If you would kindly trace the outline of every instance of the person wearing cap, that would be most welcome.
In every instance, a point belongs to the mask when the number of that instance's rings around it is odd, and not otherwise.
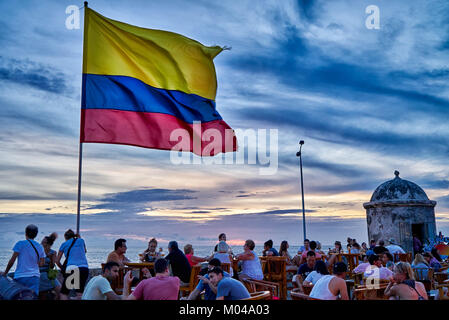
[[[336,300],[339,298],[342,300],[349,300],[349,296],[345,279],[347,270],[346,264],[342,262],[339,262],[334,265],[332,275],[325,275],[320,278],[313,287],[311,291],[309,297],[322,300]]]
[[[401,253],[406,253],[400,246],[396,244],[395,240],[392,238],[388,240],[390,244],[391,245],[386,246],[387,250],[392,254]]]

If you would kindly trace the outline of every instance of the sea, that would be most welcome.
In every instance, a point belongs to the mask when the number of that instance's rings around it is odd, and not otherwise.
[[[95,247],[88,247],[86,256],[88,260],[89,268],[100,268],[102,263],[106,261],[108,254],[112,251],[110,246],[106,247],[97,246]],[[4,271],[12,254],[12,247],[0,247],[0,271]],[[196,256],[203,257],[210,256],[213,252],[215,244],[211,246],[194,246],[194,255]],[[129,259],[134,262],[138,262],[139,258],[138,254],[143,252],[146,248],[144,247],[133,247],[129,246],[125,255]],[[289,248],[289,253],[294,257],[300,246],[291,245]],[[241,245],[232,247],[234,254],[243,252],[243,249]],[[334,246],[331,245],[322,245],[322,251],[326,252]],[[260,255],[262,255],[263,246],[257,246],[255,252]],[[168,254],[166,247],[163,247],[163,253]],[[15,266],[17,265],[17,261],[11,270],[11,271],[15,270]],[[280,248],[274,247],[278,250]]]

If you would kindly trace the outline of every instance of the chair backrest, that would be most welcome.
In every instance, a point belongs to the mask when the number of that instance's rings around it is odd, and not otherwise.
[[[202,266],[200,265],[195,265],[191,268],[191,272],[189,284],[189,290],[192,291],[194,290],[197,285],[199,281],[198,276],[201,270]]]
[[[258,292],[263,291],[270,291],[272,296],[280,297],[280,287],[278,283],[270,282],[263,280],[258,280],[246,279],[242,282],[250,293]]]
[[[394,262],[398,262],[400,261],[405,262],[412,263],[412,253],[408,252],[410,253],[395,253],[394,256]]]
[[[431,281],[433,278],[433,269],[431,268],[412,268],[414,273],[415,279],[415,280],[420,281]]]
[[[230,273],[231,268],[231,264],[229,263],[221,263],[221,266],[222,270],[227,272]]]
[[[267,300],[271,299],[271,295],[270,291],[259,291],[261,292],[256,292],[250,293],[251,297],[243,299],[240,300]]]
[[[308,295],[300,292],[293,292],[293,291],[290,293],[292,300],[320,300],[322,299],[312,298]]]

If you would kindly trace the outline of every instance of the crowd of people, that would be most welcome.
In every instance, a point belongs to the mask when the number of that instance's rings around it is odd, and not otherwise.
[[[255,251],[255,241],[248,239],[243,246],[243,252],[235,255],[224,234],[220,234],[212,254],[204,257],[196,256],[192,244],[186,244],[181,251],[176,241],[170,241],[167,248],[169,253],[165,256],[161,247],[157,251],[158,243],[154,237],[148,242],[148,246],[139,256],[141,262],[154,262],[154,268],[142,270],[142,279],[136,278],[130,270],[124,275],[122,295],[117,294],[111,286],[118,279],[121,268],[131,261],[125,255],[127,251],[127,239],[117,239],[114,243],[114,249],[107,257],[100,274],[89,279],[89,268],[86,256],[86,245],[83,239],[69,228],[64,234],[64,241],[57,252],[51,248],[58,236],[54,233],[43,238],[40,244],[35,239],[39,231],[36,225],[28,225],[25,230],[25,240],[18,241],[13,248],[13,253],[3,274],[7,276],[17,259],[17,264],[13,277],[17,283],[32,290],[40,298],[52,291],[55,299],[110,300],[175,300],[179,299],[196,300],[202,295],[204,300],[237,300],[251,297],[244,280],[264,280],[264,275],[259,257]],[[423,252],[423,247],[414,240],[415,255],[412,264],[405,262],[394,262],[394,254],[406,252],[392,239],[388,239],[388,245],[382,240],[377,241],[371,240],[369,246],[365,242],[359,245],[355,239],[348,238],[345,252],[340,241],[335,241],[334,247],[324,253],[319,242],[306,239],[298,251],[293,254],[289,253],[289,245],[287,241],[282,241],[278,251],[274,247],[273,241],[269,240],[264,243],[262,256],[277,256],[286,257],[288,271],[296,273],[292,280],[300,292],[304,292],[304,287],[312,287],[309,296],[316,299],[331,300],[340,299],[345,300],[350,298],[346,283],[348,268],[348,260],[336,261],[339,253],[350,253],[360,256],[360,262],[352,272],[363,274],[364,278],[375,277],[389,282],[384,294],[397,299],[428,299],[427,293],[422,283],[414,279],[413,268],[441,270],[443,261],[436,249],[429,252]],[[199,283],[188,296],[180,297],[180,288],[190,285],[192,268],[200,263],[203,267],[198,276]],[[222,264],[232,264],[234,260],[238,261],[240,272],[235,272],[231,266],[230,272],[223,271]],[[78,285],[74,287],[71,283],[75,268]]]

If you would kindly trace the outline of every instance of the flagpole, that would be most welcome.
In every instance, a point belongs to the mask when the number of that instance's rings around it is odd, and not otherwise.
[[[80,233],[80,214],[81,194],[81,190],[82,168],[82,162],[83,144],[81,141],[81,139],[82,119],[81,118],[80,125],[80,132],[79,151],[79,155],[78,176],[78,184],[77,205],[77,213],[76,234],[79,235]],[[86,32],[86,14],[84,14],[84,33]],[[86,0],[84,3],[84,13],[86,12],[86,8],[88,7],[88,3]],[[87,36],[86,34],[83,35],[85,39]],[[83,55],[83,64],[84,62],[84,53]],[[81,104],[81,113],[82,111],[82,103]],[[85,40],[84,42],[83,40],[83,48],[84,46]],[[84,52],[84,47],[83,50]],[[84,66],[83,69],[84,71]],[[82,97],[81,100],[82,101]]]

